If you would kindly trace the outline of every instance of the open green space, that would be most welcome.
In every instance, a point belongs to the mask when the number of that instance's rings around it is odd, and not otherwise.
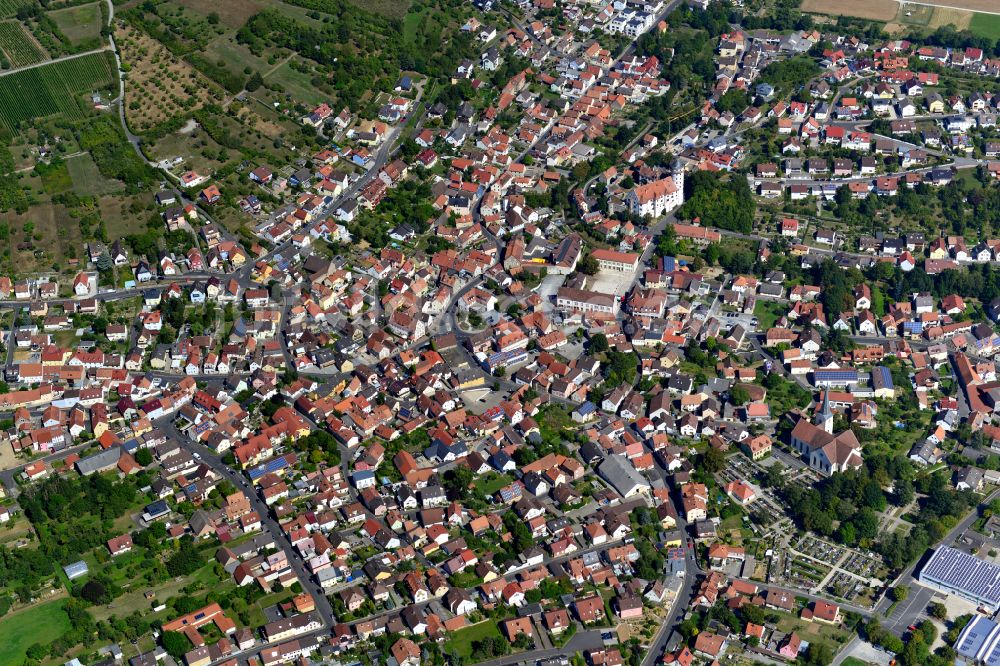
[[[294,59],[280,65],[266,76],[265,80],[269,85],[278,84],[296,101],[308,105],[317,105],[329,99],[316,90],[312,83],[313,75],[293,68]]]
[[[70,622],[63,608],[63,601],[53,601],[28,608],[0,620],[0,666],[18,666],[23,663],[27,648],[36,643],[48,644],[70,629]]]
[[[75,44],[86,40],[100,37],[102,17],[100,3],[95,3],[66,8],[49,12],[49,16],[56,24],[61,32]]]
[[[492,495],[512,481],[511,477],[505,474],[497,474],[484,479],[476,481],[476,489],[482,494],[486,496]]]
[[[109,51],[81,57],[17,72],[3,77],[0,87],[0,123],[11,130],[16,130],[23,124],[35,119],[60,113],[71,119],[82,117],[85,107],[84,94],[111,87],[115,84],[117,75],[113,56]]]
[[[758,318],[759,324],[759,330],[766,331],[774,326],[775,322],[782,316],[788,313],[788,306],[782,303],[763,300],[759,300],[755,303],[754,310],[754,315]]]
[[[473,643],[491,637],[503,640],[497,624],[489,620],[459,630],[453,633],[445,645],[445,653],[458,656],[463,662],[471,660],[473,649]]]
[[[121,190],[121,185],[105,178],[100,172],[92,157],[87,153],[66,159],[66,166],[72,182],[72,187],[75,193],[81,196],[99,195],[115,192]]]
[[[221,65],[234,74],[242,75],[246,66],[265,75],[273,66],[269,64],[266,59],[257,56],[252,53],[243,45],[236,43],[227,37],[223,36],[213,41],[206,49],[206,55],[211,61]]]
[[[79,248],[83,242],[78,220],[72,219],[64,206],[48,203],[41,203],[30,207],[22,214],[8,213],[3,216],[0,229],[6,228],[7,234],[0,241],[0,267],[17,275],[24,275],[33,271],[52,270],[54,266],[65,267],[65,259],[70,258],[76,250],[72,249],[74,242]],[[72,186],[68,176],[58,175],[54,179],[46,181],[45,188],[47,193],[68,191]],[[66,173],[64,168],[60,174]]]
[[[406,15],[411,5],[410,0],[349,0],[350,3],[360,8],[374,13],[381,14],[390,18],[401,18]]]
[[[830,627],[816,623],[811,623],[792,615],[781,614],[781,619],[777,624],[777,630],[787,633],[794,630],[803,641],[808,641],[812,645],[824,644],[830,649],[832,654],[836,654],[841,646],[850,639],[851,633],[839,627]]]
[[[1000,15],[992,14],[975,13],[970,23],[969,30],[976,35],[993,39],[1000,35]]]
[[[844,659],[842,663],[843,666],[868,666],[868,662],[865,662],[855,657],[850,656]]]

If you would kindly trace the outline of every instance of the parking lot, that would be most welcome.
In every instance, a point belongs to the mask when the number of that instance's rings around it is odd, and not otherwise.
[[[844,653],[842,657],[853,657],[867,664],[876,664],[880,666],[889,666],[893,659],[893,655],[865,641],[855,640],[848,652]]]
[[[751,313],[732,312],[721,313],[721,320],[724,325],[730,327],[739,324],[749,332],[755,332],[759,324],[758,318]]]
[[[502,392],[492,390],[488,382],[485,386],[478,388],[462,391],[460,395],[467,411],[477,415],[480,415],[486,411],[500,404],[504,397]]]

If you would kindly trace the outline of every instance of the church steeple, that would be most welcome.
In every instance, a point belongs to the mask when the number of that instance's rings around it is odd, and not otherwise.
[[[824,398],[821,410],[815,414],[815,425],[821,428],[828,433],[833,435],[833,428],[834,416],[829,401],[829,389],[824,392]]]

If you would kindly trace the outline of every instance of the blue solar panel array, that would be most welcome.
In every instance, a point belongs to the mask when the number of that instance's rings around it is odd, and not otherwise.
[[[976,663],[984,663],[990,666],[1000,666],[1000,625],[980,615],[976,615],[966,626],[960,635],[955,647],[958,655]]]
[[[875,375],[877,374],[883,388],[890,389],[894,389],[894,385],[891,373],[887,367],[881,366],[877,366],[873,371],[873,380],[875,379]]]
[[[284,457],[279,457],[270,460],[248,471],[248,475],[251,480],[255,480],[263,476],[268,473],[277,472],[288,466],[288,463]]]
[[[858,374],[857,370],[816,370],[814,374],[816,382],[831,382],[854,383],[858,382]]]
[[[943,546],[938,548],[920,572],[919,580],[938,586],[995,610],[1000,605],[1000,566],[953,548]]]

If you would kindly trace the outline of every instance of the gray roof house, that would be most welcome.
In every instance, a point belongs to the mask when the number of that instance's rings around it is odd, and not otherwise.
[[[597,466],[598,475],[615,489],[623,498],[628,498],[638,494],[648,494],[651,486],[625,457],[617,454],[612,454]]]

